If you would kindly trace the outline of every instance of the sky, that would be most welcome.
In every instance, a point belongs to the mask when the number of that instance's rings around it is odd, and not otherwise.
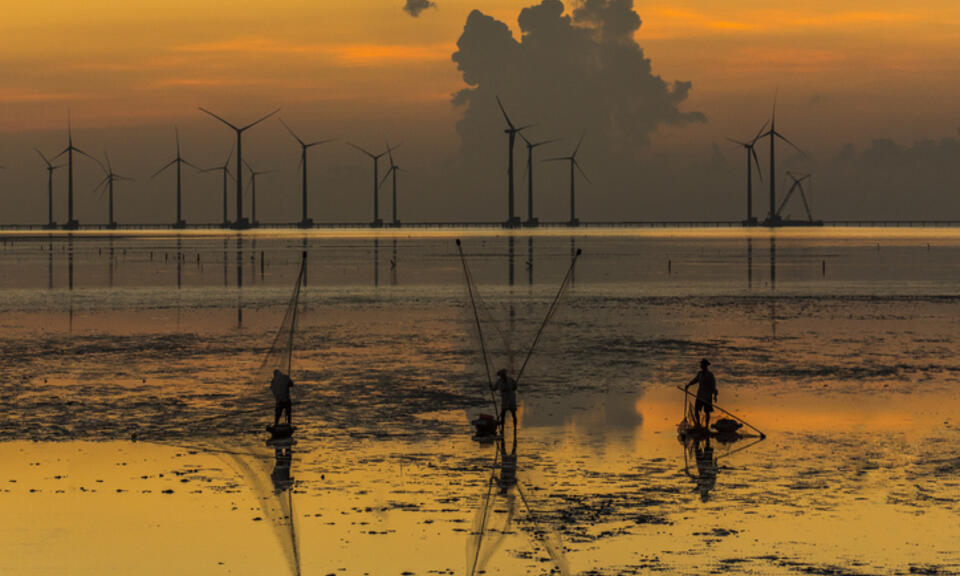
[[[137,179],[120,185],[120,221],[173,221],[173,175],[149,176],[175,155],[174,126],[179,126],[186,158],[205,167],[222,163],[230,150],[232,134],[196,108],[201,105],[242,124],[281,107],[280,115],[303,139],[338,138],[310,152],[311,215],[318,221],[366,221],[372,217],[372,162],[344,143],[379,149],[397,143],[401,220],[502,220],[506,214],[506,138],[494,97],[499,95],[516,122],[537,124],[527,132],[534,139],[563,138],[537,151],[543,158],[568,155],[583,133],[580,163],[591,179],[578,180],[578,215],[583,219],[742,219],[746,176],[743,152],[725,138],[749,139],[769,117],[776,94],[778,129],[805,152],[803,156],[778,148],[777,193],[783,195],[786,169],[813,174],[816,216],[827,218],[939,218],[960,213],[956,162],[960,144],[960,4],[950,0],[916,2],[705,0],[634,2],[629,0],[527,1],[504,0],[196,1],[192,2],[96,0],[85,3],[52,0],[9,6],[0,26],[0,170],[0,223],[41,222],[46,216],[46,173],[33,147],[54,155],[64,146],[68,110],[78,146],[101,159],[107,151],[117,172]],[[260,220],[298,220],[298,145],[273,118],[247,133],[244,156],[258,170],[278,170],[258,180]],[[565,220],[569,213],[569,175],[560,163],[535,163],[539,218]],[[186,220],[220,221],[220,182],[214,175],[189,173],[184,177]],[[83,223],[106,220],[105,200],[95,192],[99,168],[78,163],[78,212]],[[768,144],[758,146],[763,184],[757,183],[755,213],[767,211]],[[526,218],[525,151],[517,149],[517,212]],[[56,173],[55,219],[65,220],[63,170]],[[388,190],[382,190],[381,218],[390,219]],[[800,204],[787,207],[793,217],[802,216]]]

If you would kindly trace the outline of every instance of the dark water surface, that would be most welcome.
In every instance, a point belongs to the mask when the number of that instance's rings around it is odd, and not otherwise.
[[[538,574],[738,573],[743,574],[960,574],[960,405],[956,392],[960,374],[960,232],[949,230],[732,230],[592,231],[577,235],[462,232],[464,249],[484,305],[483,323],[494,366],[519,367],[576,249],[583,249],[574,279],[521,380],[516,489],[488,491],[505,463],[495,448],[471,442],[468,419],[492,408],[454,232],[345,232],[155,235],[3,236],[0,251],[0,371],[0,502],[11,519],[0,528],[0,574],[107,573],[262,574],[267,572],[314,574],[465,574],[480,556],[487,574]],[[285,312],[303,249],[309,255],[294,362],[297,444],[282,457],[263,444],[270,411],[267,384],[251,380]],[[686,446],[675,438],[682,400],[674,387],[691,379],[702,356],[712,359],[721,401],[769,435],[763,442]]]

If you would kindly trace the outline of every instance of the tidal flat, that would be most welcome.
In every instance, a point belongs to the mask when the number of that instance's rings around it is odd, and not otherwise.
[[[960,574],[960,401],[955,393],[960,375],[960,232],[953,230],[624,230],[521,233],[404,230],[223,233],[13,234],[0,235],[0,354],[0,507],[0,574],[54,574],[537,574]],[[484,309],[485,344],[494,367],[521,365],[576,250],[583,249],[569,288],[523,374],[516,446],[475,443],[470,419],[493,408],[456,238],[460,237]],[[295,445],[267,446],[264,426],[273,421],[268,384],[254,378],[284,316],[303,251],[308,256],[293,355]],[[683,397],[675,387],[690,381],[701,357],[710,357],[720,390],[719,403],[763,431],[767,436],[694,447],[677,439]],[[516,459],[516,488],[501,489],[504,455]]]

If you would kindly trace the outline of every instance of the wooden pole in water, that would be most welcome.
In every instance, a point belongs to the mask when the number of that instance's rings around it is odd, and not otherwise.
[[[757,432],[761,438],[766,438],[765,434],[754,426],[741,418],[713,403],[712,406],[716,409],[733,418]],[[687,395],[696,398],[696,395],[690,392],[686,389],[678,385],[676,387]]]

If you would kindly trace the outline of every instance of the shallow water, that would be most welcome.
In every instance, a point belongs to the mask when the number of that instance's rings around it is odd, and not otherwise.
[[[483,320],[495,366],[520,364],[576,248],[583,249],[573,282],[521,380],[516,489],[485,501],[489,478],[500,475],[496,450],[470,441],[469,418],[491,407],[454,232],[343,232],[226,234],[4,235],[0,247],[1,340],[0,421],[1,502],[11,519],[0,528],[0,573],[256,573],[289,571],[293,550],[304,574],[468,573],[470,556],[487,558],[486,573],[542,574],[558,568],[546,545],[556,541],[571,574],[677,573],[960,574],[960,461],[957,383],[960,232],[945,230],[662,230],[504,236],[493,232],[462,231],[469,265],[489,313]],[[275,453],[263,444],[270,408],[265,385],[250,381],[282,317],[304,248],[309,260],[294,366],[298,444],[292,449],[292,487],[270,491]],[[769,435],[763,440],[689,450],[675,438],[682,402],[675,385],[690,380],[701,357],[710,357],[720,385],[720,401]],[[278,493],[292,500],[296,546],[282,515],[269,517]],[[488,522],[480,555],[473,546],[479,510],[487,509]]]

